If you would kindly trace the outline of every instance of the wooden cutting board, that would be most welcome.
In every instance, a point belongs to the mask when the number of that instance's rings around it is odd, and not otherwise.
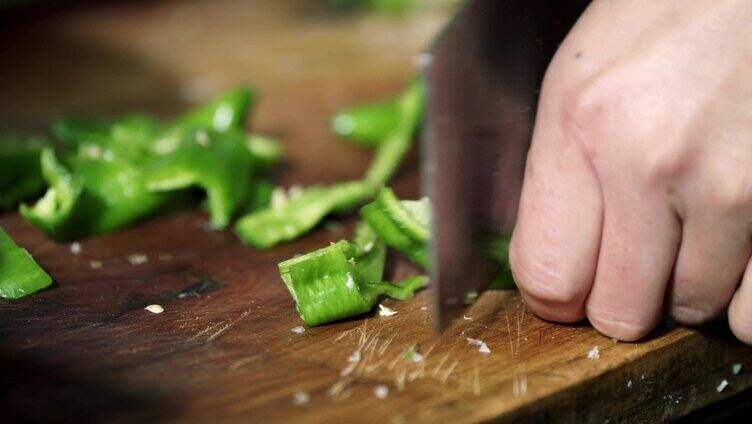
[[[69,245],[50,242],[12,211],[0,215],[0,225],[33,254],[55,279],[53,288],[23,300],[0,303],[0,409],[6,417],[41,421],[153,419],[186,422],[472,422],[490,420],[648,421],[674,418],[728,397],[752,385],[750,349],[735,341],[723,324],[696,330],[662,327],[643,343],[620,343],[601,336],[587,325],[564,326],[543,322],[528,312],[515,292],[486,293],[467,311],[467,318],[439,336],[433,334],[429,291],[408,302],[383,302],[399,313],[389,318],[373,314],[299,333],[290,331],[301,324],[275,267],[280,261],[350,236],[356,217],[331,220],[305,239],[264,252],[241,245],[231,232],[207,231],[207,216],[199,210],[154,218],[132,229],[81,241],[81,252],[73,255]],[[283,185],[338,181],[360,176],[369,163],[370,153],[336,141],[327,127],[330,114],[342,106],[395,95],[415,71],[413,58],[447,18],[452,6],[439,1],[404,19],[380,15],[336,16],[319,12],[315,1],[202,1],[139,2],[127,7],[114,4],[60,9],[0,20],[0,128],[40,131],[51,118],[67,111],[105,117],[142,109],[168,118],[221,89],[252,83],[262,94],[252,127],[284,139],[285,161],[274,178]],[[394,183],[400,196],[418,196],[417,157],[411,157]],[[396,254],[389,272],[396,280],[418,271]],[[491,352],[485,355],[465,340],[469,337],[485,341]],[[418,363],[404,357],[411,346],[423,356]],[[152,303],[164,306],[164,313],[153,314],[143,309]],[[132,264],[133,255],[145,255],[146,263]],[[741,364],[741,372],[734,374],[732,365]]]

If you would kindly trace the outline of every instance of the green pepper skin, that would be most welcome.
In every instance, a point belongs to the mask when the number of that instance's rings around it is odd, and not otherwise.
[[[20,214],[31,223],[45,232],[49,237],[60,240],[73,238],[86,232],[89,226],[85,222],[85,214],[75,212],[79,205],[79,201],[83,191],[83,182],[82,178],[72,175],[68,169],[58,161],[52,149],[45,149],[41,154],[40,159],[42,175],[49,186],[44,196],[36,202],[35,206],[29,206],[25,204],[20,204]],[[71,217],[82,216],[81,224]],[[80,225],[87,225],[86,229],[78,227]]]
[[[50,131],[56,140],[60,141],[65,147],[75,147],[81,144],[86,143],[101,145],[107,144],[110,137],[110,126],[103,122],[91,119],[72,117],[66,117],[55,120],[50,127]]]
[[[421,118],[424,92],[423,82],[419,81],[409,86],[396,103],[400,115],[396,126],[391,132],[378,146],[375,158],[364,180],[337,184],[330,186],[315,186],[304,189],[300,196],[290,199],[283,206],[276,205],[239,218],[234,231],[243,242],[264,249],[272,247],[282,242],[293,240],[308,232],[330,213],[345,212],[372,198],[378,188],[387,182],[395,172],[404,156],[412,145],[415,131]]]
[[[48,286],[52,283],[51,277],[37,264],[29,253],[24,249],[17,246],[6,232],[0,227],[0,297],[8,299],[17,299],[38,291]]]
[[[170,200],[170,195],[149,192],[146,188],[143,174],[138,166],[114,156],[108,158],[75,156],[69,157],[72,171],[58,161],[52,149],[45,149],[41,156],[42,173],[49,186],[45,195],[33,206],[22,204],[20,210],[21,215],[52,238],[58,240],[71,240],[94,234],[109,232],[131,224],[156,211]]]
[[[219,98],[197,108],[178,119],[175,123],[175,127],[186,128],[209,128],[219,132],[227,131],[232,129],[241,130],[245,128],[245,124],[250,107],[254,101],[256,96],[252,89],[246,88],[240,88],[223,93]]]
[[[295,302],[298,312],[306,325],[315,326],[359,315],[372,309],[381,295],[403,300],[411,298],[415,291],[425,286],[427,281],[424,277],[418,277],[407,280],[403,286],[382,282],[386,249],[368,226],[361,224],[356,231],[355,242],[341,241],[311,253],[280,263],[279,268],[281,276]]]
[[[40,160],[44,177],[49,185],[47,193],[33,206],[22,205],[21,214],[54,239],[65,240],[118,230],[183,199],[186,186],[200,186],[207,191],[212,224],[216,229],[225,227],[237,211],[247,202],[251,189],[254,160],[243,131],[246,115],[254,95],[249,89],[238,89],[226,93],[217,99],[190,112],[166,127],[146,115],[127,115],[109,123],[77,118],[63,118],[54,122],[51,131],[65,148],[60,161],[51,150],[43,153]],[[269,142],[254,145],[260,157],[259,162],[270,163],[275,158],[274,146]]]
[[[36,139],[23,139],[6,135],[0,135],[0,210],[17,206],[21,202],[44,191],[44,181],[41,174],[40,163],[40,155],[45,143]]]
[[[244,215],[259,211],[270,206],[272,195],[274,191],[274,186],[269,182],[262,180],[256,180],[251,185],[250,192],[247,200],[243,206],[242,211]]]
[[[419,201],[400,201],[389,188],[383,188],[378,193],[375,200],[361,209],[361,214],[364,219],[387,245],[405,254],[415,263],[425,268],[428,261],[429,223],[430,206],[426,198]]]
[[[212,227],[216,229],[225,228],[238,210],[248,198],[250,191],[253,165],[251,156],[245,144],[245,135],[237,131],[218,132],[206,129],[184,130],[177,147],[170,153],[157,158],[146,173],[146,187],[153,192],[167,192],[195,186],[201,187],[207,194]]]
[[[374,201],[361,209],[361,214],[363,218],[383,241],[390,247],[400,251],[421,267],[426,268],[428,264],[428,252],[430,241],[430,223],[431,205],[426,197],[418,201],[399,200],[390,188],[384,188],[379,191]],[[501,267],[499,273],[492,281],[488,289],[499,290],[515,289],[515,285],[508,259],[510,234],[493,234],[487,236],[483,242],[486,255]]]
[[[265,171],[271,168],[280,161],[282,154],[282,149],[279,140],[268,136],[264,136],[256,134],[247,135],[246,142],[247,148],[253,158],[254,164],[258,170]]]
[[[376,147],[393,132],[398,125],[400,117],[400,112],[398,102],[394,100],[356,106],[337,113],[331,120],[331,127],[334,133],[356,144],[366,147]]]
[[[400,97],[397,102],[399,113],[399,119],[397,125],[384,140],[379,143],[372,163],[365,177],[365,181],[377,188],[386,184],[394,174],[413,143],[414,137],[422,118],[425,90],[423,80],[418,80],[410,85]]]
[[[353,181],[326,186],[314,186],[303,189],[301,193],[286,200],[280,205],[272,204],[269,208],[263,209],[240,218],[236,224],[235,229],[236,234],[243,242],[263,249],[272,247],[282,242],[293,240],[308,232],[320,222],[326,216],[335,211],[343,211],[353,208],[373,195],[373,187],[361,181]]]

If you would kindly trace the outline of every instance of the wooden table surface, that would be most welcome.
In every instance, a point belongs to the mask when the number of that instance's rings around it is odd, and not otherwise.
[[[383,302],[399,313],[389,318],[374,314],[297,333],[290,330],[301,324],[276,269],[277,262],[350,236],[356,217],[330,221],[305,239],[264,252],[241,245],[231,232],[207,231],[207,215],[197,210],[153,218],[129,230],[81,240],[82,253],[74,255],[68,245],[52,243],[13,212],[0,214],[0,224],[54,276],[53,288],[19,301],[0,303],[0,409],[4,417],[42,421],[151,419],[186,422],[468,422],[524,419],[587,421],[659,420],[675,418],[752,386],[751,350],[732,339],[724,323],[697,330],[663,327],[642,343],[619,343],[600,335],[587,325],[567,326],[545,323],[528,312],[515,292],[487,292],[467,311],[467,318],[437,337],[433,332],[429,290],[406,302]],[[263,93],[251,125],[257,130],[283,138],[286,159],[274,178],[283,185],[338,181],[360,176],[369,163],[370,153],[336,141],[326,126],[331,113],[342,106],[396,94],[415,71],[414,57],[446,20],[452,5],[437,1],[405,19],[381,15],[334,16],[321,12],[316,1],[142,1],[125,6],[109,3],[52,10],[0,23],[0,128],[38,132],[53,117],[67,111],[105,117],[142,109],[167,118],[223,89],[250,83]],[[402,196],[418,196],[417,158],[413,155],[393,183]],[[407,261],[395,256],[390,272],[394,280],[418,272]],[[467,344],[466,337],[484,340],[492,352],[486,355]],[[403,354],[413,345],[423,356],[422,362],[407,361]],[[131,254],[145,254],[149,262],[135,266],[126,259]],[[166,310],[158,316],[143,309],[154,302]],[[381,400],[373,390],[384,384],[389,393]],[[587,356],[595,346],[600,351],[597,360]],[[92,269],[90,261],[101,261],[101,269]],[[743,365],[740,374],[731,372],[736,363]]]

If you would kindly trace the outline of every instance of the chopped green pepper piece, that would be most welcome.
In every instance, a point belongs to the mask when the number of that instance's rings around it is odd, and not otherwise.
[[[381,102],[357,106],[339,112],[332,118],[331,127],[336,134],[364,147],[376,147],[394,131],[400,121],[400,111],[396,100]]]
[[[245,123],[249,109],[255,98],[255,94],[251,89],[245,88],[239,88],[225,93],[215,100],[199,107],[180,118],[176,122],[176,127],[189,128],[196,128],[200,127],[213,129],[220,132],[226,131],[232,129],[241,130],[245,128]]]
[[[50,129],[52,135],[66,146],[76,146],[83,143],[88,143],[100,145],[107,144],[110,136],[110,127],[105,123],[90,119],[68,117],[59,119],[53,122]]]
[[[72,238],[79,234],[78,224],[73,218],[83,190],[83,182],[81,178],[73,175],[59,162],[51,149],[45,149],[41,154],[40,161],[42,174],[49,187],[44,196],[32,207],[23,204],[19,207],[21,215],[34,225],[41,229],[51,237],[58,239]]]
[[[219,132],[207,129],[192,129],[181,132],[180,141],[173,151],[156,159],[146,174],[146,187],[154,192],[172,191],[198,185],[207,192],[212,227],[219,229],[226,227],[240,206],[247,200],[250,191],[253,164],[251,155],[245,144],[245,135],[237,131]]]
[[[183,197],[186,186],[197,185],[207,190],[213,226],[220,228],[226,226],[240,207],[249,200],[256,156],[260,165],[267,165],[274,160],[274,146],[270,143],[253,143],[255,150],[251,151],[243,128],[246,114],[252,99],[252,92],[246,88],[227,92],[218,99],[194,110],[166,127],[150,117],[142,115],[129,115],[108,123],[92,120],[67,118],[58,120],[52,125],[52,133],[66,147],[59,162],[52,151],[45,152],[41,160],[44,178],[50,186],[46,195],[34,206],[22,206],[21,212],[30,221],[55,239],[67,239],[111,231],[133,223]]]
[[[8,299],[17,299],[38,291],[50,285],[52,281],[50,276],[37,264],[29,253],[24,249],[16,245],[7,233],[0,227],[0,297]]]
[[[0,135],[0,210],[16,206],[18,203],[42,192],[44,188],[44,181],[41,174],[39,157],[44,144],[41,140],[33,139],[23,139],[7,135]]]
[[[373,187],[361,181],[353,181],[326,186],[314,186],[303,189],[300,193],[294,193],[280,202],[273,202],[270,207],[245,216],[239,219],[235,228],[235,232],[242,241],[253,245],[259,248],[269,248],[281,242],[293,240],[304,234],[314,227],[327,215],[333,212],[349,210],[373,195]]]
[[[72,156],[69,160],[73,173],[58,161],[52,149],[45,149],[41,156],[42,174],[50,186],[44,196],[33,206],[21,205],[20,212],[27,220],[47,233],[50,237],[60,240],[74,239],[92,234],[108,232],[133,223],[154,212],[170,200],[169,196],[159,193],[152,193],[147,190],[141,169],[132,163],[115,155],[98,157]]]
[[[423,267],[427,266],[428,257],[429,223],[430,205],[427,198],[416,201],[400,201],[389,188],[383,188],[378,193],[375,200],[362,208],[361,214],[379,236],[387,245],[404,253],[412,260]]]
[[[374,161],[364,181],[356,181],[328,186],[316,186],[303,189],[299,196],[293,196],[282,205],[272,203],[271,207],[243,217],[236,223],[236,233],[242,241],[260,248],[269,248],[281,242],[293,240],[315,227],[323,218],[333,212],[344,212],[371,198],[378,187],[383,185],[393,174],[412,143],[414,133],[421,116],[424,90],[422,82],[413,83],[396,102],[400,116],[396,126],[390,134],[378,147]]]
[[[404,300],[410,298],[417,289],[425,286],[426,282],[424,278],[411,279],[401,286],[382,282],[385,256],[385,247],[367,226],[362,225],[358,228],[355,242],[340,241],[320,250],[280,263],[279,267],[282,278],[295,302],[298,311],[305,324],[314,326],[358,315],[369,311],[382,295]]]
[[[245,205],[243,206],[242,213],[247,214],[266,208],[270,205],[273,191],[274,191],[274,187],[269,182],[261,180],[257,180],[251,185],[249,197]]]
[[[366,182],[377,187],[385,185],[395,172],[404,157],[412,145],[415,133],[421,121],[423,110],[425,88],[422,81],[418,80],[409,86],[398,100],[399,119],[395,128],[378,146],[374,159],[365,177]]]
[[[246,145],[249,151],[254,160],[254,162],[259,169],[265,170],[270,168],[279,162],[282,153],[282,149],[279,140],[266,136],[256,134],[252,134],[247,137]]]
[[[400,251],[409,257],[415,263],[425,268],[428,262],[428,246],[430,239],[430,204],[427,198],[416,201],[404,200],[400,201],[389,188],[383,188],[378,193],[375,200],[362,208],[361,214],[382,240],[390,247]],[[511,289],[515,287],[508,260],[509,243],[510,235],[490,234],[484,242],[484,248],[487,255],[501,267],[500,273],[496,276],[489,287],[491,289]]]

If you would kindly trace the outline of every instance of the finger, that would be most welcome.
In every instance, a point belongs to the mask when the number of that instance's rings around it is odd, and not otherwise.
[[[561,108],[555,108],[544,90],[526,170],[517,222],[510,247],[510,261],[515,280],[529,308],[542,318],[562,322],[574,322],[584,318],[584,303],[593,281],[600,237],[602,206],[598,181],[588,161],[569,131],[564,126],[565,119],[560,119]]]
[[[668,294],[667,313],[680,324],[697,325],[721,315],[725,310],[731,299],[749,260],[752,249],[746,227],[732,219],[718,219],[701,211],[684,220],[682,238],[673,278]]]
[[[608,336],[627,341],[634,341],[646,335],[660,320],[665,289],[675,260],[680,237],[679,221],[671,209],[656,196],[652,199],[636,191],[622,190],[622,193],[604,193],[605,203],[603,233],[595,279],[586,307],[588,318],[597,330]]]
[[[747,265],[739,287],[734,294],[728,309],[728,318],[730,327],[732,331],[739,340],[747,344],[752,345],[752,259]]]

